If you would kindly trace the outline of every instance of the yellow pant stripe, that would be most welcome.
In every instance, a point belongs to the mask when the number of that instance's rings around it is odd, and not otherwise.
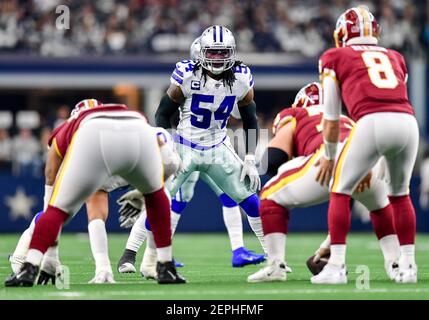
[[[62,159],[63,157],[59,149],[56,138],[54,138],[52,142],[52,146],[53,146],[55,151],[58,156],[58,157]]]
[[[55,181],[54,186],[53,192],[51,198],[49,202],[49,205],[53,205],[56,200],[60,186],[61,185],[64,174],[67,169],[69,162],[70,156],[73,150],[73,147],[76,135],[77,135],[77,131],[76,131],[73,136],[70,144],[67,151],[64,161]]]
[[[160,149],[162,148],[159,146],[158,139],[157,141],[157,150],[160,156],[161,160],[161,164],[162,170],[161,175],[162,185],[163,187],[165,183],[164,174],[164,164],[161,151]]]
[[[279,181],[277,183],[266,190],[261,194],[261,200],[268,198],[268,197],[288,184],[302,177],[306,174],[320,154],[323,149],[324,148],[320,148],[308,161],[302,169],[290,175],[285,177]]]
[[[343,165],[344,164],[344,160],[347,155],[353,136],[355,132],[356,126],[354,126],[350,133],[346,143],[343,149],[337,162],[334,178],[333,186],[332,188],[332,192],[337,192],[337,190],[339,183]]]

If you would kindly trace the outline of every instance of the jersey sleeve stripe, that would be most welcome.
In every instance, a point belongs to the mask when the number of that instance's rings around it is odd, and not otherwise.
[[[253,77],[252,77],[249,83],[249,86],[252,87],[254,83]]]
[[[331,77],[334,81],[338,82],[338,79],[337,79],[335,71],[331,69],[326,68],[323,70],[322,77],[322,82],[323,84],[323,79],[326,77]]]
[[[295,118],[292,116],[286,116],[277,123],[274,128],[276,129],[272,131],[275,134],[283,127],[289,123],[292,122],[293,130],[294,131],[296,127],[296,118]]]
[[[182,71],[181,71],[176,67],[174,71],[178,76],[183,77],[184,75]]]
[[[183,80],[179,78],[176,74],[173,73],[171,77],[177,82],[180,84],[183,84]]]

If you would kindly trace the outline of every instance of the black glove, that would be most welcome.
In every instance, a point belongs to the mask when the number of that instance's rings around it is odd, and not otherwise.
[[[38,278],[37,285],[48,285],[50,280],[51,280],[53,285],[55,285],[56,277],[55,275],[50,274],[45,271],[42,270]]]

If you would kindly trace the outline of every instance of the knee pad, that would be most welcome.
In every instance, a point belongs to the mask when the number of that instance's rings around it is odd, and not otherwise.
[[[224,207],[231,208],[237,206],[237,203],[226,194],[224,193],[220,195],[219,198],[220,201]]]
[[[245,212],[249,217],[258,217],[259,215],[259,210],[260,202],[258,197],[255,193],[244,200],[239,204],[240,206]]]
[[[183,212],[187,205],[187,202],[183,202],[173,199],[171,202],[171,210],[176,213],[179,214],[181,214]]]

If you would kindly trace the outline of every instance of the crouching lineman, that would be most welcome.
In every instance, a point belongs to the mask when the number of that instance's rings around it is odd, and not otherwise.
[[[26,261],[19,272],[6,280],[5,286],[32,286],[36,280],[44,253],[56,242],[63,224],[73,217],[87,198],[97,190],[112,176],[119,176],[133,185],[144,194],[148,218],[151,223],[157,249],[158,261],[157,267],[158,283],[186,283],[185,279],[178,274],[172,261],[171,231],[170,226],[169,201],[163,189],[163,166],[155,131],[141,114],[131,111],[124,105],[101,105],[96,107],[76,112],[61,129],[57,135],[63,143],[57,146],[60,150],[66,150],[66,156],[56,178],[47,210],[36,223]]]
[[[318,170],[317,166],[324,149],[321,127],[323,113],[320,105],[322,90],[319,83],[311,83],[300,90],[292,107],[282,110],[275,119],[273,129],[274,137],[269,144],[264,156],[268,157],[268,174],[275,176],[265,184],[261,192],[261,205],[260,209],[265,239],[268,252],[268,265],[248,277],[248,282],[286,281],[285,258],[286,237],[288,230],[289,210],[298,207],[306,207],[329,201],[329,190],[327,185],[321,185],[315,181]],[[354,198],[364,204],[371,213],[371,219],[384,256],[386,272],[391,280],[396,275],[394,266],[399,257],[399,242],[395,233],[393,218],[383,182],[370,173],[361,183],[358,189],[362,192],[352,194]],[[341,115],[340,128],[340,141],[345,142],[354,124],[349,118]]]
[[[387,168],[390,215],[394,215],[395,225],[400,244],[399,270],[395,281],[401,283],[417,283],[417,268],[415,260],[415,245],[416,223],[415,210],[409,195],[409,187],[418,147],[419,137],[418,125],[408,98],[406,81],[408,77],[406,64],[402,55],[395,51],[378,46],[379,26],[376,20],[367,7],[360,6],[346,10],[339,18],[334,33],[337,48],[328,49],[320,58],[320,74],[323,82],[324,102],[323,138],[326,146],[324,156],[321,160],[320,171],[317,177],[320,184],[329,181],[333,172],[334,177],[331,189],[328,218],[331,241],[331,253],[328,263],[320,273],[312,278],[312,283],[343,283],[347,281],[344,272],[346,260],[346,239],[351,220],[350,207],[350,196],[355,187],[381,157],[385,158]],[[339,122],[342,100],[344,101],[349,114],[356,124],[344,148],[337,158]]]
[[[117,176],[108,179],[108,181],[86,201],[86,207],[88,215],[88,231],[92,253],[95,261],[95,276],[88,283],[114,283],[114,279],[109,257],[107,235],[105,227],[105,222],[108,216],[108,193],[117,189],[123,188],[129,185],[125,180]],[[65,138],[61,136],[56,137],[62,126],[68,125],[66,121],[64,124],[53,131],[48,143],[49,150],[45,170],[45,185],[44,210],[46,210],[50,198],[52,194],[52,188],[58,171],[65,155],[65,150],[60,150],[57,145],[64,145],[61,141],[57,143],[57,139]],[[175,152],[172,140],[168,133],[163,128],[154,128],[157,134],[164,166],[164,178],[166,179],[170,176],[175,173],[179,166],[180,159]],[[20,238],[13,254],[9,258],[13,272],[17,274],[26,258],[35,225],[43,211],[35,215],[29,226],[23,233]],[[50,280],[55,285],[56,274],[60,265],[58,250],[56,245],[49,248],[45,254],[41,266],[41,270],[38,280],[38,284],[48,284]],[[76,104],[71,116],[79,110],[88,109],[102,104],[94,99],[87,99]]]

